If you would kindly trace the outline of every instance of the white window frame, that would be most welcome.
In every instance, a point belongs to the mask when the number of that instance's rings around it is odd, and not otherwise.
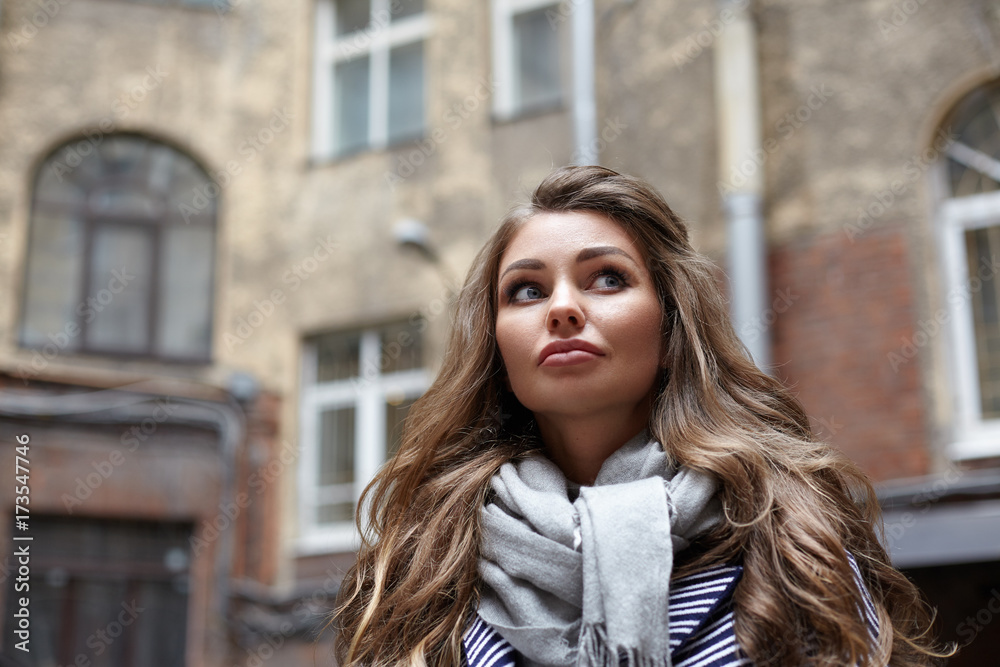
[[[950,322],[948,330],[951,339],[949,347],[951,379],[954,404],[953,434],[949,447],[949,456],[955,460],[1000,456],[1000,419],[983,418],[979,384],[974,319],[969,291],[970,281],[964,234],[968,231],[1000,224],[1000,193],[987,193],[944,200],[937,212],[939,245],[944,267],[945,304]]]
[[[300,533],[296,549],[302,554],[354,551],[360,546],[360,538],[353,520],[321,525],[317,520],[318,504],[324,491],[317,483],[315,476],[319,470],[320,416],[323,410],[355,406],[355,445],[354,454],[355,476],[352,501],[357,506],[362,491],[386,460],[385,406],[387,397],[400,396],[407,400],[419,397],[431,383],[426,369],[416,369],[384,374],[380,368],[382,353],[381,328],[365,329],[360,336],[359,370],[362,376],[321,383],[316,382],[317,358],[315,342],[308,342],[303,346],[300,409],[300,430],[301,456],[298,481]]]
[[[491,21],[492,29],[492,53],[494,80],[493,111],[494,118],[499,121],[506,121],[518,117],[524,110],[516,105],[516,92],[520,86],[520,73],[515,61],[513,20],[515,15],[548,7],[558,12],[561,3],[551,0],[493,0]],[[564,69],[565,63],[560,63],[560,70]]]
[[[388,145],[390,52],[395,47],[426,40],[432,30],[432,21],[426,9],[419,14],[390,22],[391,0],[371,0],[371,13],[369,25],[365,29],[336,38],[336,0],[318,0],[316,7],[313,81],[312,130],[314,159],[318,161],[335,159],[340,156],[334,143],[334,130],[336,126],[333,75],[335,64],[357,57],[369,56],[368,142],[365,150],[379,150]],[[426,62],[425,58],[425,82],[426,86]]]

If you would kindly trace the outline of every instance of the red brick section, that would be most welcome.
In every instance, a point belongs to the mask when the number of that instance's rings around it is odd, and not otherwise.
[[[903,228],[894,226],[870,230],[851,241],[841,232],[812,237],[772,249],[770,260],[771,295],[791,289],[792,305],[779,314],[773,326],[773,356],[778,376],[792,389],[803,405],[819,435],[845,452],[876,481],[926,474],[929,468],[925,413],[918,358],[906,359],[894,369],[889,354],[899,354],[905,340],[912,341],[917,317],[914,306],[913,283]]]
[[[254,404],[246,410],[247,441],[240,454],[236,469],[236,486],[239,493],[245,493],[246,505],[236,526],[237,530],[234,540],[234,558],[231,575],[236,578],[249,578],[264,584],[274,584],[277,573],[277,562],[279,557],[281,485],[295,479],[298,453],[291,444],[279,440],[281,397],[268,392],[261,392]]]

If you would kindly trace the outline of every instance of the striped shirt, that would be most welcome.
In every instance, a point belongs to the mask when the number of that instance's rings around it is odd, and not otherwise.
[[[738,565],[727,565],[706,570],[672,582],[669,597],[669,642],[673,667],[733,667],[752,664],[740,650],[734,632],[732,605],[733,592],[742,574],[742,567]],[[467,667],[517,667],[520,663],[516,650],[479,616],[475,616],[462,638]],[[879,629],[875,608],[853,557],[848,555],[858,588],[863,594],[863,605],[859,605],[873,640],[878,637]]]

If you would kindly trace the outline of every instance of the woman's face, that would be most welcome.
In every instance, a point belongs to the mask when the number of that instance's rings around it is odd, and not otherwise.
[[[511,388],[521,403],[538,416],[593,416],[607,410],[649,411],[649,399],[661,365],[661,305],[643,256],[624,229],[606,217],[591,211],[537,214],[528,220],[515,235],[500,260],[496,336]]]

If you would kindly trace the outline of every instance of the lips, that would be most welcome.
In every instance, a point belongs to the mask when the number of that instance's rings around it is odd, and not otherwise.
[[[597,346],[582,339],[569,339],[555,341],[545,346],[539,356],[539,365],[550,366],[564,366],[584,363],[604,354]]]

